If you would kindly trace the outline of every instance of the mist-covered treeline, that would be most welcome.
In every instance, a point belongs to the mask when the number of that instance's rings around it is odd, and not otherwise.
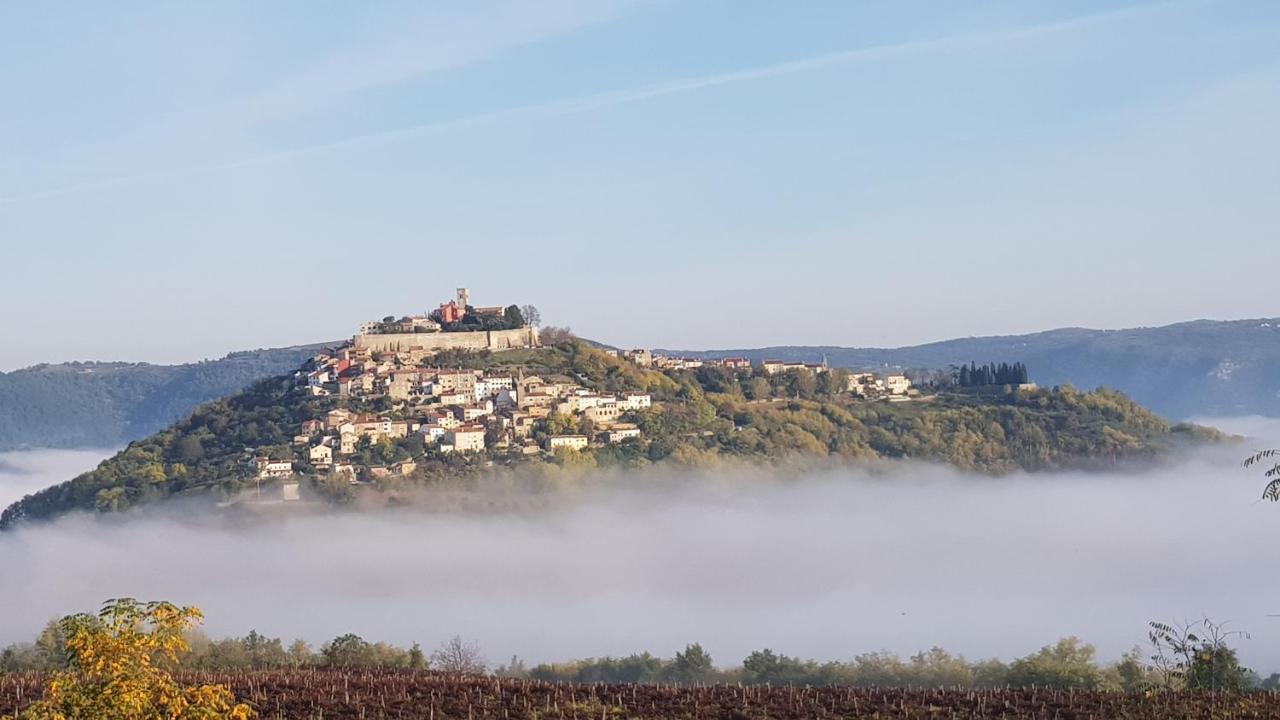
[[[580,683],[711,684],[941,688],[1038,687],[1042,688],[1135,691],[1158,687],[1231,690],[1280,690],[1280,672],[1265,678],[1239,665],[1234,650],[1224,644],[1196,643],[1188,665],[1179,667],[1172,647],[1135,648],[1110,663],[1099,661],[1094,646],[1070,636],[1011,661],[992,659],[972,661],[937,647],[903,658],[886,650],[859,654],[851,660],[822,662],[789,656],[766,648],[752,652],[736,665],[718,665],[704,647],[694,642],[669,659],[642,652],[620,657],[591,658],[533,665],[514,656],[503,665],[489,666],[478,645],[455,636],[427,654],[416,642],[407,648],[384,642],[370,642],[353,633],[342,634],[316,648],[300,638],[289,643],[251,631],[247,636],[213,640],[200,631],[188,632],[190,650],[180,658],[183,668],[212,671],[294,669],[400,668],[469,673],[489,673],[497,676]],[[59,624],[51,621],[33,642],[13,644],[0,651],[0,672],[46,672],[64,669],[69,661]]]

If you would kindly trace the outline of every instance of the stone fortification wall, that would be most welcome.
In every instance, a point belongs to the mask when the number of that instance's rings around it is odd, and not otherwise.
[[[419,350],[431,351],[452,349],[487,350],[497,351],[515,348],[539,346],[536,328],[520,328],[511,330],[464,332],[412,333],[382,334],[361,334],[354,338],[354,346],[358,349],[368,349],[374,353]]]

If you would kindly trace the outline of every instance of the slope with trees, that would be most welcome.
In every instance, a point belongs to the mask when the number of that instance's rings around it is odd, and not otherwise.
[[[191,412],[195,406],[237,391],[263,378],[291,371],[316,352],[320,344],[285,348],[232,353],[218,360],[169,366],[140,363],[103,363],[91,362],[42,365],[0,374],[0,451],[32,447],[66,448],[89,447],[101,448],[119,446],[162,429]]]
[[[709,351],[685,350],[661,351],[671,355],[697,357],[745,357],[757,362],[766,359],[819,363],[824,357],[834,366],[850,368],[942,368],[995,358],[1024,363],[1034,371],[1029,380],[1044,385],[1074,384],[1086,388],[1103,386],[1117,388],[1165,417],[1177,418],[1258,414],[1280,418],[1280,317],[1229,321],[1198,320],[1165,326],[1112,330],[1068,328],[1021,335],[963,338],[899,348],[864,348],[833,346],[780,346]]]
[[[992,396],[941,395],[928,402],[889,403],[861,401],[848,395],[843,371],[764,374],[711,367],[665,372],[641,367],[579,341],[569,340],[553,347],[496,353],[456,352],[443,359],[453,366],[490,368],[564,378],[602,392],[645,391],[653,395],[653,408],[623,416],[641,428],[643,437],[581,450],[531,456],[514,449],[471,454],[440,454],[416,435],[363,443],[355,460],[370,464],[414,458],[418,467],[407,477],[370,478],[363,487],[299,464],[294,467],[319,495],[333,502],[349,502],[360,492],[380,493],[390,502],[401,489],[504,473],[534,478],[612,468],[634,471],[656,464],[704,468],[722,463],[775,464],[799,460],[844,462],[885,458],[910,458],[946,463],[965,470],[993,473],[1073,467],[1101,467],[1155,457],[1179,444],[1217,439],[1215,431],[1184,425],[1172,426],[1115,390],[1080,391],[1068,386]],[[348,399],[310,396],[288,375],[259,382],[246,391],[204,405],[171,427],[134,443],[93,471],[18,501],[0,515],[0,529],[24,519],[51,518],[73,510],[116,512],[175,496],[227,499],[257,484],[253,457],[294,458],[291,442],[304,421],[318,419]],[[585,420],[553,414],[534,431],[535,438],[583,428]],[[402,410],[387,400],[379,410],[394,418]]]

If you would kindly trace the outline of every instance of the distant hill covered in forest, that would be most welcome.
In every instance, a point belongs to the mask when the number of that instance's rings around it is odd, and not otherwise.
[[[1159,327],[1110,330],[1068,328],[1023,335],[964,338],[902,348],[860,348],[833,346],[786,346],[717,350],[659,350],[666,354],[701,358],[745,357],[757,362],[766,359],[820,363],[825,358],[834,368],[943,368],[974,362],[1002,361],[1021,362],[1029,368],[1031,381],[1047,386],[1071,383],[1080,388],[1108,387],[1118,389],[1151,410],[1173,420],[1199,416],[1263,415],[1280,418],[1280,318],[1230,321],[1200,320]]]
[[[230,353],[221,359],[180,365],[110,362],[78,362],[40,365],[0,374],[0,451],[35,447],[58,448],[114,447],[151,434],[186,416],[197,405],[236,392],[263,378],[289,372],[315,353],[321,344]]]

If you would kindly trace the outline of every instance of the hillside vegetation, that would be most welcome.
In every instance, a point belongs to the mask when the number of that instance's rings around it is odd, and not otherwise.
[[[1166,418],[1256,414],[1280,417],[1280,318],[1223,322],[1199,321],[1162,327],[1119,330],[1063,329],[1025,335],[958,339],[897,349],[820,346],[790,346],[714,351],[667,351],[671,354],[695,357],[740,357],[817,363],[825,357],[833,366],[857,369],[892,368],[935,368],[1000,360],[1023,363],[1034,370],[1030,379],[1040,384],[1116,388]],[[0,374],[0,451],[32,447],[113,447],[148,436],[191,412],[197,405],[238,391],[261,379],[289,372],[321,346],[239,352],[217,361],[171,366],[136,363],[70,363],[39,366]]]
[[[833,366],[856,368],[898,367],[905,368],[937,368],[998,360],[1022,362],[1032,370],[1031,381],[1044,385],[1072,384],[1089,388],[1103,386],[1121,389],[1143,405],[1168,418],[1257,414],[1280,418],[1280,318],[1229,321],[1193,321],[1166,326],[1117,330],[1069,328],[1022,335],[964,338],[902,348],[864,348],[829,346],[784,346],[716,351],[662,351],[671,354],[694,357],[745,357],[755,361],[767,359],[816,363],[825,357]]]
[[[42,365],[0,374],[0,451],[32,447],[67,448],[119,446],[157,431],[190,413],[195,406],[243,389],[259,379],[291,371],[315,352],[319,345],[233,353],[219,360],[169,366],[140,363],[114,363],[92,362]]]
[[[294,468],[311,489],[330,502],[349,502],[362,492],[392,501],[402,489],[431,485],[440,481],[521,470],[533,478],[592,468],[639,469],[658,463],[703,467],[736,460],[759,464],[798,458],[913,458],[947,463],[962,469],[990,473],[1070,467],[1103,467],[1127,460],[1154,457],[1177,443],[1217,438],[1215,431],[1183,425],[1173,427],[1115,390],[1082,392],[1068,386],[994,396],[944,395],[908,402],[870,402],[847,395],[840,370],[815,376],[799,371],[772,375],[713,367],[673,371],[648,370],[575,340],[547,348],[496,353],[451,353],[448,365],[509,369],[568,379],[599,391],[643,390],[653,394],[654,407],[627,417],[643,430],[643,437],[584,449],[531,455],[498,447],[476,454],[440,454],[419,435],[362,443],[358,460],[371,464],[413,459],[418,467],[408,475],[353,482],[301,465]],[[349,398],[309,396],[292,375],[283,375],[256,383],[246,391],[205,404],[175,425],[131,445],[90,472],[21,500],[0,514],[0,529],[23,519],[48,519],[72,510],[120,511],[172,496],[201,496],[223,499],[260,484],[251,462],[255,456],[294,458],[291,442],[304,422],[349,405]],[[541,438],[569,419],[552,415],[534,434]],[[395,419],[406,410],[382,398],[380,411]]]

